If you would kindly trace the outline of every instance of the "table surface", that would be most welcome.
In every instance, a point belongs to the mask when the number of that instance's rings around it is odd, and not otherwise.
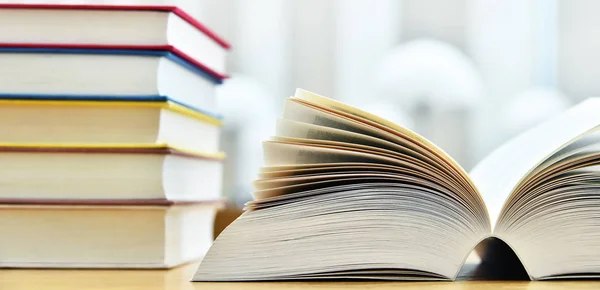
[[[188,282],[198,264],[189,264],[170,270],[13,270],[0,270],[0,290],[18,290],[25,289],[29,290],[48,289],[72,290],[89,289],[149,290],[162,289],[180,289],[184,290],[205,289],[301,289],[309,287],[319,289],[423,289],[434,289],[438,290],[455,289],[495,289],[499,287],[506,289],[600,289],[600,281],[563,281],[541,282],[515,281],[470,281],[448,282],[266,282],[244,283],[212,283]]]

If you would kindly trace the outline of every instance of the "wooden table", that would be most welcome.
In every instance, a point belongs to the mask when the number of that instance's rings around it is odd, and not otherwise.
[[[190,264],[171,270],[47,270],[0,270],[0,290],[32,290],[45,289],[68,290],[101,289],[138,290],[175,289],[188,290],[215,289],[304,289],[309,287],[319,289],[433,289],[440,290],[457,289],[519,289],[600,289],[600,281],[555,281],[551,282],[491,281],[428,282],[314,282],[226,283],[208,283],[188,282],[198,264]]]

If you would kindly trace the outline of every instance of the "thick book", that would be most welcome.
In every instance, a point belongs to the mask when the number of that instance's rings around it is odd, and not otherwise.
[[[26,99],[10,98],[0,94],[0,145],[7,146],[61,144],[67,146],[77,146],[81,144],[95,144],[99,146],[126,146],[133,147],[156,146],[169,146],[210,155],[219,154],[219,137],[222,120],[162,98],[138,98],[135,102],[128,98],[117,98],[113,97],[86,101],[68,96],[37,96]]]
[[[101,48],[141,49],[146,50],[168,50],[180,57],[202,68],[215,77],[221,79],[225,78],[226,55],[230,45],[207,27],[176,6],[140,5],[51,4],[17,4],[0,2],[0,43],[7,46],[24,47]]]
[[[215,90],[220,81],[194,65],[167,51],[120,49],[89,49],[33,47],[25,48],[8,47],[0,43],[0,74],[2,78],[0,85],[0,96],[18,98],[42,98],[48,95],[56,95],[74,99],[92,99],[129,98],[133,100],[151,98],[167,98],[184,105],[216,116]]]
[[[143,145],[139,144],[119,145],[82,144],[76,145],[53,144],[29,144],[31,145],[11,146],[0,145],[0,204],[48,204],[96,204],[133,205],[142,204],[169,205],[175,203],[208,202],[221,200],[222,164],[223,155],[219,154],[208,155],[169,147],[162,145]]]
[[[298,90],[295,96],[287,100],[282,118],[277,121],[276,137],[264,142],[264,166],[254,184],[253,201],[249,202],[245,213],[222,232],[201,263],[193,281],[235,281],[355,278],[409,280],[454,280],[465,260],[475,247],[485,260],[506,261],[506,252],[490,245],[506,245],[515,252],[517,263],[496,270],[515,269],[520,261],[531,279],[578,278],[600,277],[600,165],[600,99],[592,98],[509,141],[482,161],[469,175],[446,153],[428,140],[401,126],[347,105],[309,92]]]
[[[221,204],[217,203],[166,205],[141,205],[131,206],[66,204],[62,205],[0,205],[0,228],[2,235],[0,242],[0,268],[169,268],[200,259],[213,241],[213,228],[215,213]]]

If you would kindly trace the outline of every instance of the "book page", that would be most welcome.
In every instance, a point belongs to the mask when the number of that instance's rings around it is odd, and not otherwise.
[[[449,155],[436,145],[425,138],[406,128],[377,116],[364,111],[359,110],[343,103],[300,89],[297,89],[294,97],[300,99],[327,105],[329,107],[333,109],[374,122],[388,128],[417,142],[424,145],[428,149],[432,151],[436,155],[440,157],[461,175],[466,178],[469,183],[471,181],[466,176],[468,175],[461,166]]]
[[[363,134],[361,134],[351,131],[342,130],[324,126],[320,126],[286,119],[278,119],[276,125],[276,136],[286,137],[334,141],[347,143],[349,145],[361,145],[390,150],[400,153],[408,151],[406,148],[389,141]],[[410,155],[417,155],[417,152],[409,152]],[[425,159],[425,157],[420,157],[420,159]]]
[[[463,168],[441,149],[423,137],[401,126],[377,116],[342,103],[298,88],[294,97],[290,99],[284,112],[284,119],[288,119],[311,124],[336,128],[383,139],[387,141],[394,142],[412,151],[417,152],[433,161],[432,164],[448,172],[456,182],[464,188],[461,193],[474,202],[474,209],[482,219],[488,220],[487,213],[482,198]],[[353,123],[366,124],[372,130],[363,130],[357,131],[358,127],[348,126]],[[316,109],[318,114],[309,114],[307,109]],[[336,117],[336,124],[331,124],[332,117]],[[350,121],[343,124],[340,120]],[[304,106],[293,105],[296,103]]]
[[[558,116],[520,135],[503,145],[482,161],[471,171],[470,176],[481,193],[488,209],[493,226],[494,226],[505,202],[513,191],[526,177],[532,171],[540,164],[554,153],[571,143],[581,136],[593,130],[600,125],[600,98],[590,98]]]

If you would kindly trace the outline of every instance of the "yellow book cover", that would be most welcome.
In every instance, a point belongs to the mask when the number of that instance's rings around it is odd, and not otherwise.
[[[0,103],[0,144],[1,148],[47,149],[56,148],[63,150],[89,149],[152,150],[168,148],[193,155],[211,158],[221,159],[225,156],[219,149],[219,138],[222,122],[220,118],[170,101],[114,101],[52,100],[2,99]]]

